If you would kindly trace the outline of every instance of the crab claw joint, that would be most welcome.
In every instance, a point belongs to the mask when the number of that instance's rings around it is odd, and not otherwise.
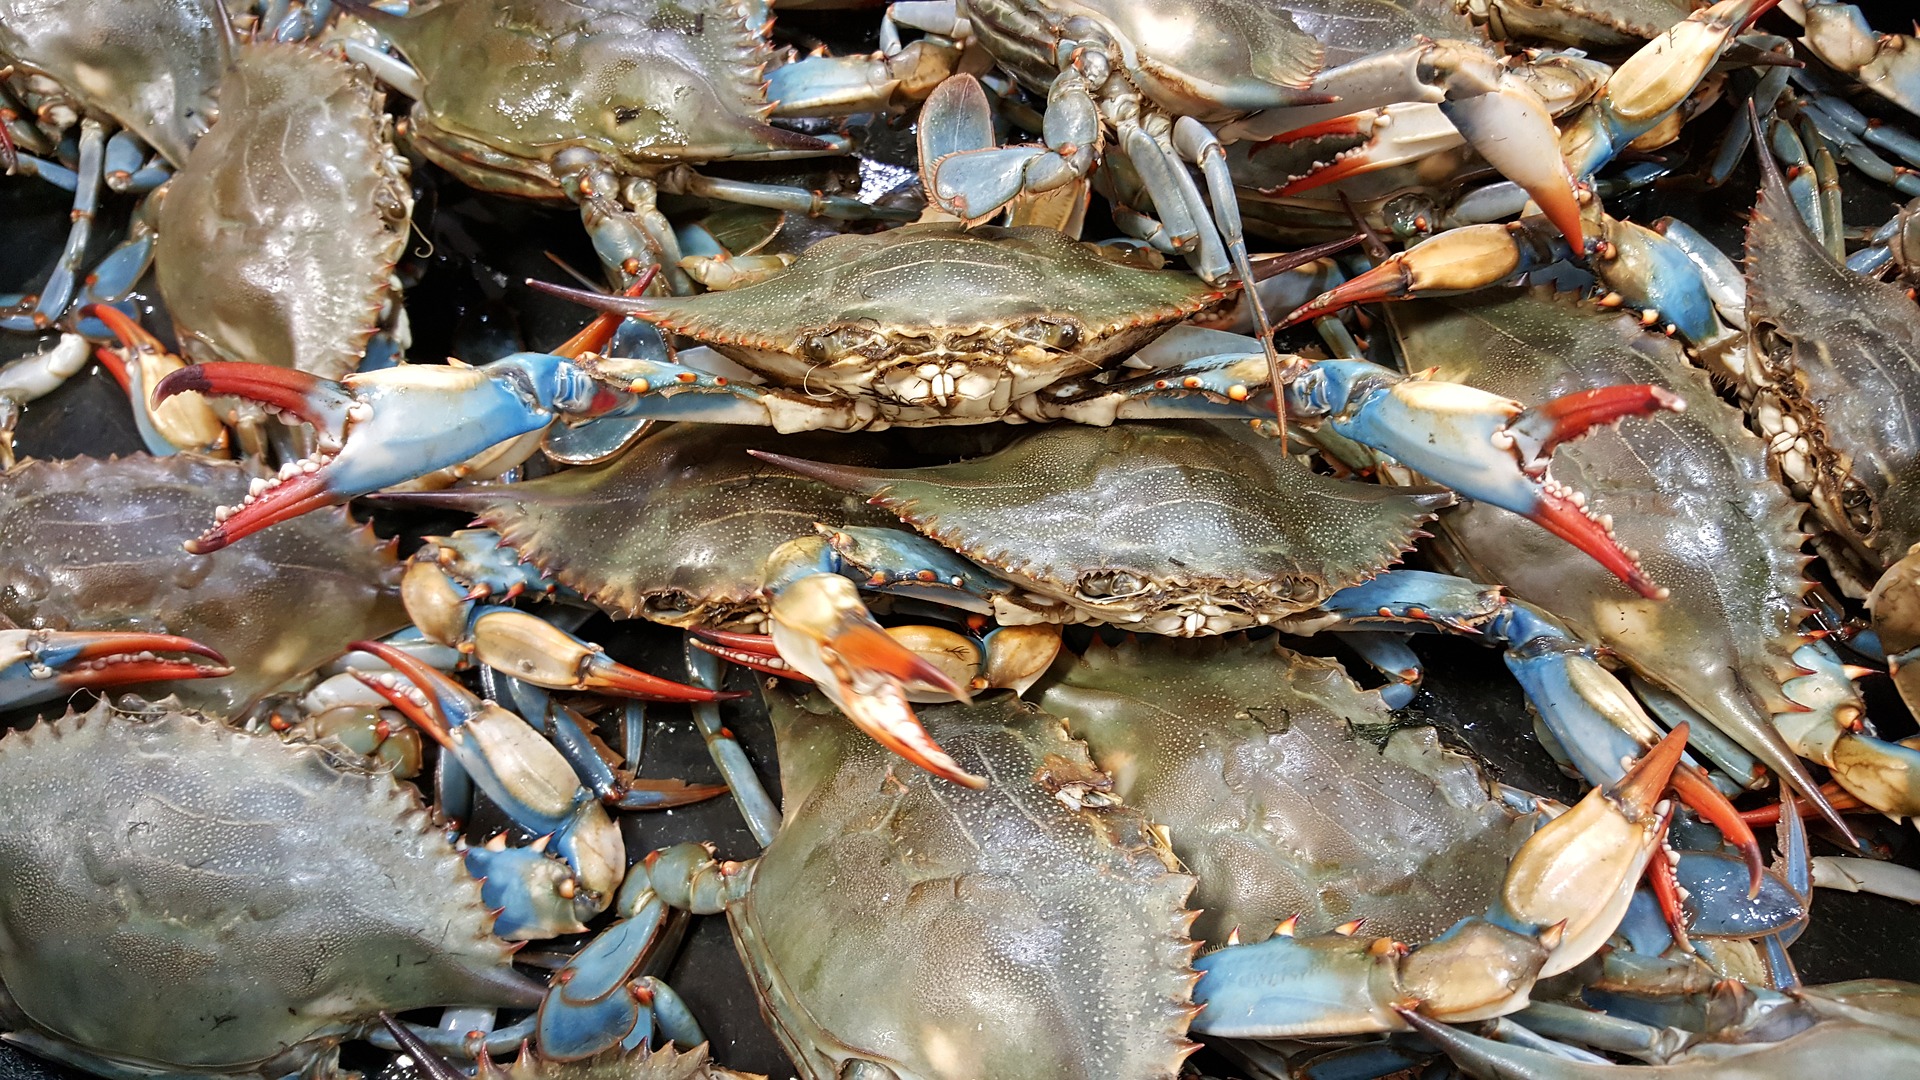
[[[0,708],[10,708],[55,699],[77,689],[98,689],[165,680],[222,677],[233,670],[217,650],[188,638],[159,633],[26,630],[0,630]],[[211,659],[217,666],[161,657],[160,653],[182,653]]]
[[[348,647],[377,657],[393,667],[391,672],[370,672],[351,669],[356,678],[392,703],[402,714],[459,760],[480,788],[517,823],[531,831],[549,834],[565,826],[581,799],[578,779],[562,755],[525,720],[491,701],[482,700],[448,676],[403,651],[382,642],[359,641]]]
[[[1536,832],[1516,853],[1502,890],[1503,922],[1518,926],[1565,926],[1540,975],[1546,977],[1566,971],[1593,955],[1620,924],[1649,860],[1657,851],[1672,805],[1661,798],[1684,751],[1688,728],[1683,722],[1643,756],[1616,784],[1591,791],[1586,798]]]
[[[865,733],[906,760],[940,777],[976,789],[985,788],[987,779],[967,772],[931,738],[914,715],[903,686],[910,681],[928,684],[962,701],[971,700],[966,690],[937,668],[896,641],[868,613],[853,583],[838,575],[818,573],[799,578],[778,591],[771,609],[773,640],[782,658],[816,683],[827,697]]]
[[[407,365],[351,375],[340,383],[272,365],[216,362],[190,366],[167,375],[152,390],[155,406],[182,392],[238,397],[260,404],[285,421],[304,421],[319,430],[314,456],[285,464],[276,476],[259,481],[241,505],[219,510],[214,526],[185,546],[195,554],[209,553],[278,522],[458,464],[501,443],[548,426],[557,411],[590,409],[601,395],[590,378],[562,356],[521,352],[480,368],[461,365]]]
[[[1680,411],[1684,400],[1659,387],[1640,385],[1612,386],[1574,393],[1528,409],[1514,401],[1458,383],[1403,377],[1363,361],[1318,362],[1287,389],[1290,414],[1297,417],[1323,416],[1334,432],[1389,454],[1413,470],[1466,496],[1520,514],[1585,552],[1646,598],[1664,599],[1668,592],[1648,579],[1637,558],[1613,537],[1610,519],[1586,509],[1586,495],[1548,476],[1548,459],[1555,448],[1603,424],[1664,409]]]
[[[728,700],[746,696],[738,692],[722,692],[685,685],[642,672],[610,659],[599,647],[583,642],[533,615],[509,608],[497,607],[481,611],[471,622],[471,634],[476,658],[502,672],[549,689],[591,691],[645,700],[687,702]]]

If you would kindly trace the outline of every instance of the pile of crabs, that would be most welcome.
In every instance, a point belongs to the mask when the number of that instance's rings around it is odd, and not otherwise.
[[[667,974],[695,916],[722,914],[767,1025],[807,1078],[1496,1077],[1920,1076],[1920,984],[1803,979],[1792,952],[1827,887],[1920,901],[1905,821],[1920,809],[1920,225],[1920,44],[1883,5],[1797,0],[906,0],[881,8],[741,0],[0,0],[0,200],[59,204],[62,235],[43,245],[21,211],[0,335],[0,708],[0,1039],[32,1056],[110,1079],[335,1077],[361,1067],[535,1080],[740,1077]],[[1488,645],[1519,689],[1489,722],[1558,765],[1529,790],[1432,716],[1431,633]],[[727,855],[659,824],[699,804],[739,819]],[[72,403],[104,371],[139,454]],[[672,739],[705,747],[694,778],[659,778],[642,749]],[[638,622],[672,647],[608,652]]]

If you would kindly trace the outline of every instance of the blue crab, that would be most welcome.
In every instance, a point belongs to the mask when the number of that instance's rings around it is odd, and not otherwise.
[[[407,621],[399,597],[400,569],[390,546],[338,511],[315,516],[247,552],[223,559],[183,558],[179,550],[183,526],[264,482],[264,476],[240,464],[178,455],[169,458],[131,457],[105,461],[26,462],[0,477],[0,616],[33,630],[75,634],[165,633],[197,639],[226,657],[234,671],[219,680],[163,683],[149,692],[177,695],[190,706],[223,717],[238,716],[267,694],[336,657],[350,640],[399,630]],[[192,672],[159,677],[194,678]]]
[[[769,1019],[803,1075],[821,1078],[884,1067],[894,1076],[1171,1076],[1190,1049],[1188,1025],[1338,1032],[1401,1028],[1390,1005],[1420,997],[1436,1016],[1463,1017],[1518,1009],[1539,970],[1575,964],[1603,941],[1656,842],[1665,811],[1654,803],[1681,745],[1675,737],[1610,793],[1597,792],[1522,842],[1492,915],[1472,918],[1412,954],[1363,936],[1300,937],[1298,947],[1325,959],[1307,978],[1243,1014],[1227,969],[1295,948],[1284,934],[1254,946],[1231,946],[1200,960],[1200,987],[1214,1003],[1194,1021],[1190,889],[1158,823],[1113,795],[1114,782],[1055,716],[1006,699],[928,709],[928,722],[940,739],[996,782],[978,791],[945,786],[923,773],[899,773],[894,759],[818,704],[770,689],[786,799],[781,832],[753,863],[719,863],[699,844],[660,850],[634,867],[615,909],[624,917],[563,968],[539,1016],[544,1053],[601,1053],[608,1014],[631,1016],[610,1028],[646,1027],[645,1006],[630,989],[668,906],[726,912]],[[1228,651],[1225,661],[1277,676],[1266,697],[1305,708],[1297,734],[1222,716],[1201,718],[1228,741],[1334,744],[1352,739],[1338,710],[1360,698],[1320,694],[1330,714],[1293,697],[1293,655],[1264,645]],[[1350,767],[1370,776],[1383,768],[1396,784],[1432,785],[1435,779],[1362,748]],[[1454,784],[1463,817],[1502,813]],[[1372,1002],[1360,1026],[1343,1006],[1348,997]],[[1000,1037],[980,1043],[977,1033],[991,1018]],[[1077,699],[1084,705],[1103,677],[1091,676]],[[881,996],[848,990],[887,987]],[[1307,682],[1322,673],[1308,660]]]
[[[1591,425],[1680,403],[1638,387],[1615,387],[1534,407],[1454,385],[1410,380],[1365,362],[1292,360],[1298,376],[1281,388],[1271,386],[1259,343],[1232,335],[1177,338],[1168,365],[1141,375],[1067,373],[1119,362],[1120,354],[1216,298],[1216,291],[1190,276],[1122,267],[1045,228],[972,231],[936,224],[817,244],[788,270],[757,286],[687,299],[582,296],[612,314],[633,314],[697,334],[776,381],[764,387],[660,360],[520,353],[482,367],[416,365],[350,376],[338,383],[259,365],[205,364],[172,373],[154,391],[159,401],[188,390],[260,400],[321,427],[320,450],[298,464],[298,474],[213,526],[190,547],[211,552],[278,520],[453,465],[499,443],[546,429],[558,418],[630,422],[636,417],[768,424],[782,430],[1063,418],[1097,425],[1137,417],[1264,417],[1283,407],[1292,423],[1372,445],[1469,497],[1493,502],[1539,520],[1651,595],[1655,590],[1563,488],[1545,475],[1550,449]],[[442,422],[420,424],[428,410]]]
[[[81,280],[81,268],[103,184],[124,190],[146,190],[184,162],[193,143],[214,120],[216,89],[235,42],[225,6],[215,0],[157,0],[120,4],[15,0],[0,6],[0,61],[9,73],[0,96],[23,107],[7,109],[0,145],[8,172],[30,172],[74,191],[73,225],[59,263],[37,296],[22,298],[0,322],[5,329],[42,331],[64,312]],[[138,236],[97,271],[104,294],[131,287],[145,268],[153,241],[150,233]],[[39,154],[53,153],[68,129],[80,128],[76,169],[20,154],[16,148]],[[146,166],[147,146],[160,156],[160,166]],[[124,134],[108,138],[114,125]]]
[[[227,114],[199,144],[168,185],[157,217],[156,280],[187,358],[267,362],[337,379],[357,369],[377,330],[399,319],[392,277],[407,237],[412,200],[407,162],[394,149],[381,95],[366,70],[331,53],[303,45],[262,43],[238,48],[220,94]],[[164,371],[154,371],[142,383],[150,389]]]
[[[415,102],[403,133],[408,144],[470,185],[520,197],[576,204],[602,260],[615,280],[629,284],[649,265],[658,265],[685,290],[674,231],[653,204],[658,192],[682,193],[844,218],[899,217],[849,198],[796,188],[709,179],[692,168],[709,161],[774,161],[844,153],[845,139],[820,138],[766,122],[777,103],[767,99],[761,73],[776,57],[750,7],[710,1],[684,5],[645,0],[456,0],[404,18],[357,2],[348,6],[394,44],[406,62],[353,41],[349,53]],[[787,112],[806,111],[803,102],[789,100]]]
[[[528,1006],[539,1000],[539,985],[512,970],[510,948],[489,932],[494,919],[417,796],[384,773],[355,769],[317,747],[287,745],[271,734],[246,734],[175,708],[125,713],[103,704],[0,740],[0,798],[6,801],[0,832],[0,977],[9,1042],[101,1075],[279,1076],[331,1066],[336,1045],[376,1024],[378,1012],[435,1005]],[[112,784],[78,785],[75,778],[104,775]]]

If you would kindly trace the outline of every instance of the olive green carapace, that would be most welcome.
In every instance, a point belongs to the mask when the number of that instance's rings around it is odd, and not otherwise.
[[[194,143],[214,120],[217,87],[235,44],[227,9],[219,0],[124,0],[112,4],[87,0],[0,0],[0,65],[11,67],[17,76],[41,72],[69,93],[83,95],[80,112],[110,116],[177,167],[185,163]],[[23,146],[34,153],[50,153],[52,147]]]
[[[391,274],[406,242],[411,203],[405,161],[394,151],[380,93],[365,70],[333,54],[306,46],[260,43],[241,47],[221,88],[222,120],[201,142],[168,187],[159,215],[154,272],[184,347],[195,359],[267,363],[336,380],[357,369],[389,291]]]
[[[1902,557],[1920,537],[1920,434],[1914,418],[1920,410],[1920,310],[1902,288],[1855,273],[1835,260],[1809,230],[1773,170],[1768,170],[1747,234],[1747,314],[1750,325],[1771,332],[1759,336],[1744,373],[1742,393],[1753,397],[1764,435],[1786,446],[1796,442],[1783,431],[1768,430],[1770,412],[1791,418],[1804,449],[1804,467],[1783,460],[1783,472],[1796,487],[1806,488],[1818,518],[1852,551],[1851,559],[1833,559],[1844,587],[1854,577],[1862,594],[1881,569]]]
[[[753,6],[731,0],[453,0],[407,18],[369,16],[420,75],[424,94],[411,111],[409,137],[429,158],[478,188],[536,198],[565,199],[549,166],[554,156],[571,147],[584,147],[629,169],[685,162],[830,153],[830,144],[768,124],[762,69],[778,58],[762,36]]]
[[[748,455],[748,449],[796,449],[857,461],[879,461],[878,450],[869,440],[846,436],[775,435],[719,425],[679,424],[653,435],[616,460],[497,488],[475,488],[456,497],[534,566],[613,613],[676,625],[731,626],[743,616],[763,612],[762,570],[767,557],[782,543],[814,534],[814,522],[884,526],[894,519],[859,498]],[[451,493],[435,497],[443,503],[455,498]]]
[[[1470,577],[1504,584],[1514,596],[1551,611],[1591,644],[1603,645],[1645,678],[1677,695],[1725,731],[1748,730],[1757,738],[1773,738],[1769,714],[1786,707],[1780,684],[1801,672],[1792,663],[1805,588],[1801,508],[1769,474],[1765,448],[1672,339],[1643,330],[1634,318],[1549,293],[1510,290],[1393,305],[1388,312],[1411,366],[1437,368],[1436,376],[1523,400],[1538,400],[1606,385],[1648,383],[1668,388],[1687,400],[1685,412],[1662,411],[1593,433],[1556,450],[1552,468],[1559,481],[1588,494],[1593,511],[1611,515],[1618,542],[1637,552],[1651,579],[1672,591],[1666,602],[1644,599],[1573,549],[1517,515],[1481,503],[1448,511],[1433,530],[1460,551]]]
[[[808,473],[867,496],[922,533],[1040,594],[1093,608],[1108,621],[1166,610],[1200,592],[1248,616],[1239,625],[1313,608],[1339,589],[1369,579],[1392,564],[1423,534],[1419,528],[1453,497],[1436,489],[1394,489],[1321,477],[1281,451],[1278,441],[1239,435],[1232,425],[1127,423],[1104,428],[1064,424],[1042,428],[998,453],[951,465],[905,470],[875,470],[805,464]]]
[[[1241,941],[1264,941],[1279,921],[1298,915],[1300,933],[1320,933],[1362,917],[1369,934],[1418,944],[1485,908],[1501,887],[1508,858],[1525,836],[1509,812],[1492,798],[1477,763],[1440,747],[1431,728],[1401,729],[1381,748],[1355,735],[1355,726],[1385,731],[1393,720],[1377,693],[1360,690],[1337,662],[1238,637],[1200,641],[1140,637],[1114,648],[1097,642],[1080,658],[1063,660],[1038,697],[1041,707],[1066,720],[1070,734],[1087,742],[1097,763],[1113,774],[1114,793],[1168,831],[1174,850],[1199,881],[1190,903],[1202,912],[1192,933],[1215,947],[1237,929]]]
[[[338,508],[303,516],[261,533],[254,542],[200,557],[183,552],[181,544],[197,535],[218,506],[241,503],[255,474],[238,464],[183,455],[25,463],[0,476],[0,614],[23,628],[160,632],[192,637],[220,651],[236,669],[227,677],[146,686],[149,696],[178,695],[186,705],[219,716],[232,716],[288,681],[340,655],[351,641],[382,636],[409,623],[398,596],[399,569],[392,548]]]
[[[963,227],[955,222],[907,225],[876,234],[841,234],[815,243],[782,273],[746,288],[650,303],[648,318],[735,355],[743,349],[785,352],[806,358],[810,340],[844,329],[866,329],[909,350],[931,335],[988,336],[999,333],[1031,343],[1038,335],[1018,333],[1019,324],[1034,319],[1072,328],[1072,338],[1057,348],[1085,359],[1087,372],[1221,298],[1220,290],[1187,273],[1139,268],[1116,261],[1097,248],[1045,227]]]
[[[4,981],[9,1037],[37,1052],[101,1071],[99,1059],[178,1074],[282,1076],[375,1019],[376,1014],[439,1005],[527,1007],[538,1002],[539,986],[515,973],[476,884],[414,792],[385,773],[355,770],[318,747],[285,744],[273,733],[247,734],[169,707],[132,715],[102,705],[0,739],[0,981]]]
[[[776,689],[767,694],[779,745],[785,806],[782,830],[751,870],[750,889],[728,906],[737,941],[778,1035],[803,1075],[817,1079],[844,1076],[847,1061],[880,1062],[901,1079],[994,1077],[1009,1080],[1172,1078],[1192,1046],[1184,1037],[1192,1011],[1188,896],[1193,885],[1138,812],[1102,794],[1107,781],[1054,717],[1005,696],[973,705],[922,706],[919,718],[964,769],[989,777],[986,790],[967,790],[904,764],[832,710]]]

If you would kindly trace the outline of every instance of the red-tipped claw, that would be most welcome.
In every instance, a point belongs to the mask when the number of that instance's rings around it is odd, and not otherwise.
[[[645,700],[684,702],[704,702],[738,699],[746,694],[693,687],[642,672],[608,658],[598,646],[583,641],[530,614],[508,608],[494,608],[474,617],[469,631],[476,658],[497,670],[550,689],[593,691]]]
[[[1525,410],[1505,427],[1523,458],[1523,468],[1536,475],[1543,473],[1555,448],[1581,437],[1597,427],[1617,422],[1623,418],[1648,415],[1658,411],[1684,412],[1686,401],[1665,388],[1649,384],[1623,384],[1573,392]]]
[[[189,638],[160,633],[27,630],[0,630],[0,709],[51,700],[75,689],[100,689],[166,680],[224,677],[233,670],[217,650]],[[217,666],[163,657],[161,653],[187,654],[213,660]]]
[[[969,700],[968,692],[944,673],[894,640],[868,614],[851,581],[837,575],[820,573],[805,576],[780,589],[773,606],[773,638],[782,657],[814,682],[862,731],[903,758],[936,775],[968,787],[983,788],[988,781],[965,770],[933,740],[917,720],[903,685],[918,680],[963,701]]]

